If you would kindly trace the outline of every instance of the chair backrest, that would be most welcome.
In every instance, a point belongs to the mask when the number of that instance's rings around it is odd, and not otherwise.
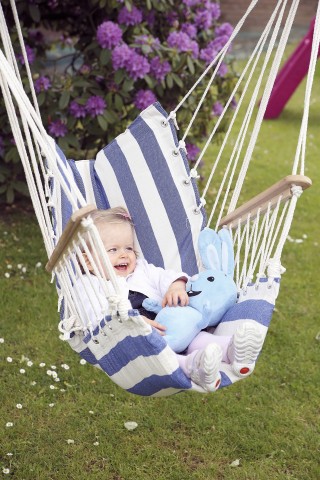
[[[204,209],[196,210],[200,202],[198,190],[193,180],[187,184],[183,183],[189,176],[189,167],[184,149],[180,148],[174,125],[158,102],[144,110],[126,130],[102,150],[98,154],[95,160],[85,160],[79,161],[67,160],[59,149],[59,154],[88,204],[94,203],[100,210],[120,205],[126,207],[133,219],[137,236],[138,249],[143,257],[149,262],[159,266],[185,272],[192,275],[198,271],[200,264],[197,248],[198,236],[205,223],[206,218]],[[63,191],[56,190],[55,195],[61,197],[55,204],[60,205],[61,211],[55,213],[60,222],[56,229],[59,237],[71,214],[72,210]]]

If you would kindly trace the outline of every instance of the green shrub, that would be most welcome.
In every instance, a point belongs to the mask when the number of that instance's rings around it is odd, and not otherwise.
[[[73,0],[32,0],[25,2],[17,2],[18,10],[43,122],[45,127],[68,156],[76,159],[92,157],[100,149],[123,131],[142,109],[158,99],[168,112],[174,108],[227,41],[233,29],[229,24],[219,22],[220,4],[209,0],[135,0],[89,0],[85,1]],[[0,170],[0,195],[2,201],[13,202],[16,193],[26,194],[22,170],[14,144],[6,113],[2,102],[0,120],[1,131],[0,144],[1,165]],[[193,129],[188,150],[189,160],[194,161],[198,152],[197,144],[208,135],[208,127],[221,112],[222,106],[229,96],[234,83],[234,75],[231,66],[223,63],[220,68],[219,75],[209,93],[209,98],[201,112]],[[206,85],[201,83],[198,93],[190,97],[179,114],[179,122],[182,129],[191,117],[197,101]],[[2,2],[8,24],[13,24],[7,0]],[[13,43],[17,46],[17,36],[13,27]],[[24,61],[19,52],[17,56],[22,69]]]

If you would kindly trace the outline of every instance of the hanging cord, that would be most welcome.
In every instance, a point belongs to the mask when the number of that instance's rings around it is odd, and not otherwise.
[[[203,192],[203,197],[205,197],[210,186],[212,179],[222,155],[224,149],[226,145],[244,99],[245,99],[248,88],[251,82],[264,47],[281,4],[280,2],[273,12],[256,45],[245,67],[242,72],[238,81],[223,111],[205,145],[195,165],[195,169],[202,159],[219,125],[231,102],[243,80],[254,58],[255,58],[247,80],[245,84],[236,108],[231,120],[227,131],[224,137],[222,145],[217,156]],[[224,207],[227,200],[233,179],[243,146],[250,123],[251,118],[256,104],[256,100],[261,82],[262,81],[266,65],[265,63],[259,78],[258,85],[255,90],[245,114],[234,148],[226,169],[223,179],[220,183],[219,190],[208,220],[208,226],[211,222],[214,214],[225,184],[229,177],[227,189],[224,196],[224,200],[220,210],[220,214],[216,224],[218,225],[222,216]],[[234,164],[231,174],[228,173],[233,162]]]
[[[301,126],[295,159],[292,171],[292,174],[296,174],[300,162],[300,174],[304,176],[306,147],[306,142],[308,127],[308,119],[309,115],[310,101],[318,56],[320,45],[320,2],[318,2],[316,17],[314,25],[314,29],[311,53],[305,93],[303,116]]]
[[[219,224],[222,217],[224,208],[232,185],[233,180],[239,161],[240,156],[246,137],[255,103],[253,99],[246,110],[244,119],[241,125],[239,133],[222,180],[220,183],[219,187],[208,221],[208,225],[210,225],[217,206],[225,186],[227,179],[229,179],[225,192],[224,199],[221,206],[219,215],[216,224],[216,229]],[[223,142],[207,181],[203,195],[206,195],[223,152],[228,140],[234,124],[252,78],[267,38],[269,29],[261,37],[239,80],[239,86],[246,72],[246,71],[255,55],[256,51],[259,50],[248,78],[225,136],[224,137]],[[215,130],[210,137],[210,142],[215,132]],[[229,173],[232,164],[233,162],[233,167],[231,173]]]
[[[229,212],[235,209],[240,193],[247,171],[257,139],[269,99],[285,48],[286,47],[299,2],[299,0],[293,0],[279,43],[270,71],[262,97],[256,119],[249,141],[242,167],[230,202]],[[280,28],[282,19],[287,1],[285,1],[278,19],[277,24],[272,36],[266,57],[264,67],[265,68],[271,54],[272,50],[274,44]],[[255,91],[257,96],[257,88]]]
[[[14,18],[17,31],[21,49],[27,74],[28,79],[34,106],[39,118],[41,118],[39,107],[32,77],[32,75],[28,58],[25,46],[22,32],[20,22],[19,20],[15,2],[14,0],[10,0],[10,2]]]
[[[178,111],[192,93],[203,79],[206,75],[212,68],[219,59],[220,59],[219,63],[216,68],[206,89],[189,124],[184,135],[183,140],[185,139],[187,135],[203,102],[207,92],[217,72],[220,65],[232,42],[240,30],[246,19],[255,6],[259,0],[252,0],[252,1],[247,10],[241,19],[236,26],[226,44],[223,48],[214,59],[208,66],[192,87],[183,98],[177,106],[173,111],[174,115]]]

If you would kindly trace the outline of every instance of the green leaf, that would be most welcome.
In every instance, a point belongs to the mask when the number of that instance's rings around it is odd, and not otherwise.
[[[193,62],[190,56],[188,56],[187,59],[187,63],[190,73],[193,74],[195,73],[195,67]]]
[[[40,92],[40,93],[37,97],[38,105],[39,107],[42,106],[45,101],[46,96],[45,93],[46,92]]]
[[[173,73],[172,72],[172,76],[175,83],[181,88],[183,88],[183,82],[179,76],[177,74]]]
[[[121,83],[125,76],[125,73],[123,69],[120,69],[116,71],[114,78],[115,83],[118,85]]]
[[[114,100],[114,104],[117,110],[122,110],[123,106],[123,102],[122,98],[119,94],[115,94]]]
[[[110,60],[111,56],[111,52],[110,51],[106,49],[102,49],[100,53],[100,62],[102,66],[104,66],[108,64]]]
[[[38,5],[34,4],[29,4],[29,12],[31,17],[34,22],[39,23],[41,17],[40,15],[40,11]]]
[[[7,203],[12,204],[14,200],[14,191],[12,187],[12,185],[8,185],[6,193],[6,199]]]
[[[70,92],[66,91],[64,91],[61,96],[59,100],[59,108],[62,109],[66,108],[67,104],[68,105],[70,98]]]
[[[122,88],[124,92],[128,92],[132,90],[134,83],[135,82],[131,79],[128,79],[124,81]]]
[[[20,193],[24,194],[25,195],[29,195],[29,191],[26,183],[25,183],[21,181],[15,181],[13,184],[13,188]]]
[[[98,123],[103,131],[106,131],[108,128],[108,124],[106,120],[103,116],[100,115],[97,117]]]
[[[166,82],[169,89],[171,89],[173,86],[173,78],[171,73],[169,73],[166,78]]]

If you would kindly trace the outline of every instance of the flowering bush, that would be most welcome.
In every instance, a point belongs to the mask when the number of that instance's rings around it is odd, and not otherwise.
[[[229,24],[219,22],[221,13],[219,3],[212,0],[88,0],[84,2],[77,0],[29,0],[17,3],[29,60],[34,78],[35,87],[44,125],[68,156],[76,159],[92,157],[96,152],[123,131],[142,109],[158,100],[168,112],[172,110],[227,41],[233,29]],[[188,138],[191,161],[196,158],[197,145],[208,135],[209,120],[219,115],[234,83],[234,76],[230,65],[222,64],[219,72],[219,76],[209,93],[209,100],[201,111],[192,133],[193,137]],[[0,155],[2,159],[0,167],[0,195],[8,202],[13,201],[15,191],[26,194],[26,189],[4,109],[1,109]],[[197,96],[191,96],[177,116],[182,129],[191,117],[197,101]],[[9,23],[11,18],[8,12],[8,0],[2,2]],[[23,66],[23,57],[17,54],[18,62]],[[200,84],[201,91],[206,85]]]

